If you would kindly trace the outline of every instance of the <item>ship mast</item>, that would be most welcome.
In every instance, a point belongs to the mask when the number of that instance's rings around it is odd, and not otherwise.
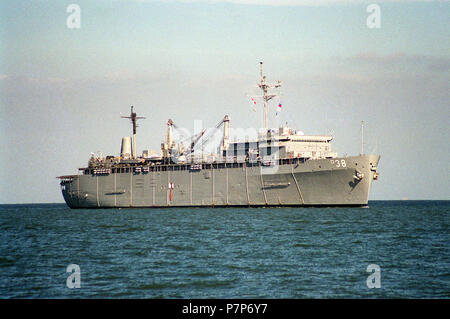
[[[269,131],[268,130],[268,101],[277,96],[276,94],[268,94],[268,90],[273,88],[277,88],[281,86],[281,81],[279,81],[275,84],[270,84],[266,83],[266,76],[263,75],[263,62],[260,62],[260,76],[261,78],[260,83],[258,83],[259,88],[261,88],[263,92],[263,96],[262,96],[264,104],[264,124],[265,132]]]
[[[145,119],[145,117],[137,117],[137,115],[134,111],[133,113],[133,106],[131,106],[131,109],[130,116],[120,116],[123,118],[127,118],[131,120],[133,132],[132,149],[132,153],[133,159],[137,159],[137,155],[136,150],[137,152],[136,145],[136,128],[138,127],[137,124],[136,125],[138,119]]]
[[[361,155],[364,155],[364,134],[363,136],[364,132],[364,123],[365,122],[361,121]]]

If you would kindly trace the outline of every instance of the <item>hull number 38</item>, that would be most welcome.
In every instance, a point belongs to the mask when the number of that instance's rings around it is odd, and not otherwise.
[[[344,159],[339,160],[339,159],[337,160],[330,160],[331,164],[338,168],[341,167],[345,168],[346,167],[346,163]]]

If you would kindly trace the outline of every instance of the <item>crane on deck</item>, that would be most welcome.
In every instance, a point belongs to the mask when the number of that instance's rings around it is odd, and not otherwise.
[[[225,116],[222,120],[217,123],[214,128],[209,130],[208,134],[204,134],[208,131],[208,129],[204,129],[200,132],[181,141],[178,143],[182,143],[188,140],[191,140],[190,148],[182,151],[179,155],[187,156],[195,151],[196,147],[200,145],[202,148],[209,142],[211,138],[223,124],[229,122],[229,117]],[[229,128],[225,129],[226,133],[222,141],[222,145],[227,144],[228,134],[228,129]],[[177,126],[171,120],[170,125],[175,129],[181,133],[181,129]]]

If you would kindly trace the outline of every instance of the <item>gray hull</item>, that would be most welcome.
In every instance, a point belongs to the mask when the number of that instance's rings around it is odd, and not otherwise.
[[[185,170],[114,173],[106,175],[77,175],[72,180],[61,182],[62,193],[68,206],[72,208],[159,207],[192,207],[237,206],[367,206],[370,189],[379,159],[378,155],[359,156],[328,159],[319,159],[274,166],[261,166],[261,164],[244,164],[243,167],[212,168],[193,171]],[[359,173],[362,178],[356,178]]]

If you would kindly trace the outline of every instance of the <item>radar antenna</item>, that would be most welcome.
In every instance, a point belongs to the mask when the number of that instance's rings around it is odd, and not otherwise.
[[[263,75],[263,62],[260,62],[260,74],[261,78],[260,83],[258,83],[259,88],[261,88],[263,92],[263,96],[262,96],[264,103],[264,124],[265,132],[269,131],[268,130],[268,101],[277,96],[276,94],[268,94],[268,90],[271,89],[280,87],[282,83],[279,79],[276,84],[272,84],[266,83],[266,76]]]
[[[145,119],[145,117],[138,117],[136,113],[134,112],[133,111],[133,106],[131,106],[131,109],[130,116],[122,116],[120,117],[125,118],[130,119],[130,120],[132,124],[133,134],[132,149],[133,159],[135,159],[137,158],[136,149],[136,128],[138,127],[137,122],[138,119]]]

